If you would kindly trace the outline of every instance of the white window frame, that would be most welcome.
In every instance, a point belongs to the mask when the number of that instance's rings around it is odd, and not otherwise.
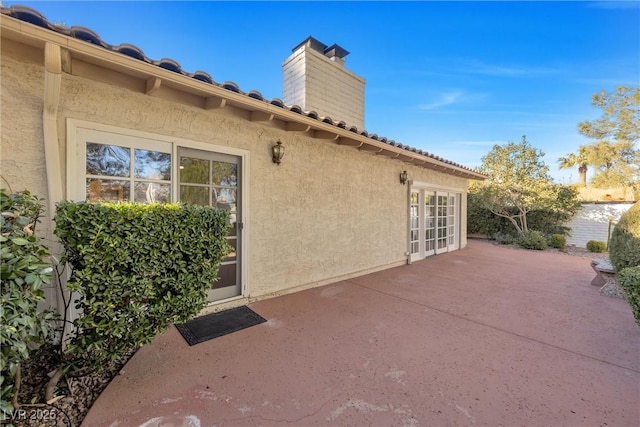
[[[176,201],[178,190],[178,147],[190,148],[240,157],[242,162],[240,181],[243,185],[240,194],[240,198],[242,209],[242,217],[237,221],[243,224],[240,243],[241,247],[241,295],[212,303],[218,304],[249,296],[249,271],[248,267],[249,253],[248,245],[250,229],[249,225],[250,175],[250,152],[246,150],[220,145],[119,127],[81,120],[68,118],[66,124],[66,134],[67,138],[66,151],[66,195],[68,200],[79,201],[86,201],[86,142],[91,142],[132,147],[171,153],[172,157],[171,188],[172,203]]]

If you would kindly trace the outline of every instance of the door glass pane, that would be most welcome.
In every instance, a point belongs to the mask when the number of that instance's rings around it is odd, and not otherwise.
[[[204,206],[209,206],[209,194],[208,187],[201,187],[185,185],[180,185],[180,201],[184,203],[194,204]]]
[[[224,288],[230,286],[236,286],[237,281],[236,277],[237,277],[236,271],[237,267],[236,262],[231,264],[223,265],[220,266],[218,274],[218,280],[213,284],[212,289],[219,289]]]
[[[180,183],[209,184],[210,172],[210,162],[207,160],[185,157],[181,157],[180,162]]]
[[[136,178],[160,180],[170,180],[171,168],[171,154],[154,151],[138,149],[134,149],[134,163],[135,167],[134,176]]]
[[[213,171],[212,178],[212,184],[218,186],[224,186],[237,187],[237,164],[228,163],[222,162],[212,162],[212,167]]]
[[[114,145],[110,145],[87,142],[86,147],[86,174],[91,175],[99,175],[119,177],[130,177],[130,165],[131,161],[129,148]]]
[[[145,182],[136,181],[134,185],[134,202],[143,203],[170,203],[170,198],[171,188],[170,184],[165,184]]]
[[[129,181],[95,179],[86,179],[86,189],[87,199],[91,202],[107,201],[108,202],[122,202],[130,200],[130,196]]]
[[[233,237],[235,238],[228,238],[227,240],[229,244],[233,249],[231,251],[227,256],[224,261],[232,261],[236,260],[237,254],[237,238]]]
[[[236,189],[214,187],[212,190],[213,194],[213,199],[215,207],[226,210],[231,210],[231,207],[235,207],[237,191]]]

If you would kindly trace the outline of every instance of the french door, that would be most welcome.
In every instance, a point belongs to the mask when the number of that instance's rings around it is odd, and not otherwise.
[[[241,295],[241,250],[240,246],[242,229],[242,223],[237,220],[242,217],[240,176],[241,158],[237,156],[193,149],[179,147],[178,151],[179,163],[178,188],[178,200],[182,202],[207,206],[229,211],[229,232],[227,239],[233,250],[222,262],[219,272],[219,277],[208,292],[208,300],[212,302]]]
[[[415,261],[436,254],[451,251],[459,248],[460,202],[460,193],[454,193],[417,188],[411,188],[410,197],[410,223],[409,236],[410,260]]]

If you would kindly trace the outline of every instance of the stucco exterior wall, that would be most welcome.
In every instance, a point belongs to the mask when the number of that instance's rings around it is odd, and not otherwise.
[[[614,224],[619,220],[623,213],[633,206],[633,202],[618,202],[616,203],[583,203],[581,209],[572,219],[567,225],[571,230],[570,234],[567,239],[567,244],[585,248],[587,243],[590,240],[608,241],[609,223],[611,220]]]
[[[45,198],[47,192],[43,138],[42,115],[43,108],[44,74],[42,65],[37,63],[27,52],[21,52],[27,55],[19,55],[20,62],[7,56],[3,46],[1,68],[2,89],[0,93],[1,115],[1,130],[0,173],[2,177],[2,188],[10,187],[14,192],[28,189],[35,194]]]
[[[210,111],[133,91],[128,89],[63,73],[58,122],[61,160],[65,164],[67,118],[71,118],[221,146],[240,148],[250,152],[250,195],[248,210],[248,296],[257,297],[333,280],[406,262],[407,240],[408,186],[399,184],[399,172],[407,169],[410,179],[461,191],[463,209],[466,205],[467,180],[362,152],[352,148],[282,130],[276,126],[247,121],[232,106]],[[43,74],[42,65],[2,51],[2,173],[15,189],[27,188],[46,198],[46,180],[42,144],[41,114],[42,110]],[[280,167],[272,163],[270,149],[277,139],[286,146],[286,154]],[[466,230],[464,209],[461,229]],[[463,232],[462,247],[467,243]]]

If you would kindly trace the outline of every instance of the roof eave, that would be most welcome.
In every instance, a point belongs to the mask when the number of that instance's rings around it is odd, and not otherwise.
[[[45,43],[53,43],[61,46],[63,53],[62,63],[64,72],[72,74],[71,59],[75,59],[123,74],[146,80],[145,93],[150,94],[162,84],[203,98],[202,109],[223,107],[229,105],[248,111],[252,121],[269,121],[275,119],[285,122],[285,129],[294,132],[304,132],[315,138],[328,140],[338,144],[353,146],[361,150],[399,160],[429,169],[468,179],[483,180],[488,177],[470,169],[455,164],[371,138],[363,131],[366,135],[308,116],[303,113],[293,111],[285,106],[279,106],[264,100],[192,78],[90,43],[1,14],[2,37],[44,49]]]

